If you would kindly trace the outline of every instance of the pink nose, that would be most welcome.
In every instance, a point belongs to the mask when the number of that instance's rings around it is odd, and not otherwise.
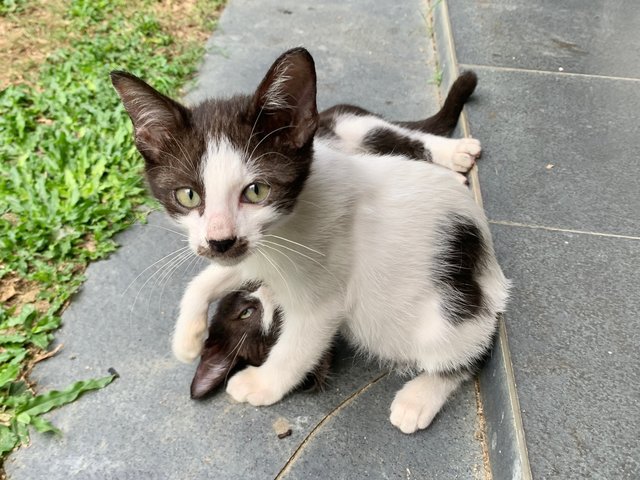
[[[206,220],[207,224],[206,233],[206,239],[212,239],[216,241],[224,242],[236,237],[235,227],[235,223],[230,215],[226,214],[210,214]]]

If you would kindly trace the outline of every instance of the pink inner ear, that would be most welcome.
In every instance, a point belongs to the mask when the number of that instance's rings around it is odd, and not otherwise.
[[[195,399],[201,398],[214,390],[224,382],[230,371],[236,364],[235,356],[226,350],[219,344],[215,344],[205,349],[194,375],[191,386],[191,397]]]

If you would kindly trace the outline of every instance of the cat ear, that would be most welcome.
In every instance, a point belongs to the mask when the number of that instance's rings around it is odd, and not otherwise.
[[[123,71],[112,71],[111,76],[112,82],[123,103],[125,108],[131,119],[134,127],[136,145],[146,158],[153,160],[158,158],[158,154],[169,139],[188,124],[189,113],[188,109],[177,102],[162,94],[134,75]]]
[[[223,382],[237,362],[237,357],[230,352],[221,345],[216,343],[209,347],[205,347],[203,354],[197,368],[191,384],[191,398],[196,399],[202,398],[215,389]]]
[[[316,73],[313,59],[307,50],[303,48],[295,48],[284,53],[276,60],[262,81],[255,94],[254,99],[257,117],[257,123],[264,135],[273,135],[275,140],[293,148],[298,149],[306,145],[312,138],[317,128],[318,120],[316,101]]]

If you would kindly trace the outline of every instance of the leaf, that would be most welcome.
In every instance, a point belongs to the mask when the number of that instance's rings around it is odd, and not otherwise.
[[[21,413],[16,416],[16,421],[20,423],[27,424],[31,423],[31,417],[29,414],[22,412],[24,413]]]
[[[0,454],[3,454],[12,450],[16,445],[18,441],[18,437],[14,433],[10,427],[2,425],[0,428]]]
[[[66,389],[61,391],[54,390],[37,396],[27,403],[18,413],[25,413],[31,416],[36,416],[49,411],[54,408],[67,404],[74,401],[83,393],[89,391],[103,388],[109,384],[116,378],[114,374],[101,378],[82,381],[78,381]]]
[[[23,445],[29,445],[29,435],[28,428],[27,424],[14,421],[12,425],[13,432],[17,437],[18,442]]]
[[[20,371],[20,365],[14,364],[10,364],[0,368],[0,388],[1,388],[10,383],[14,381],[17,377]]]
[[[26,355],[27,351],[22,347],[5,347],[0,355],[0,364],[9,362],[14,363],[22,361]]]
[[[0,344],[15,343],[24,343],[27,341],[27,337],[23,335],[17,334],[10,334],[8,335],[0,335]]]
[[[36,311],[35,306],[30,303],[25,305],[24,305],[19,315],[15,317],[10,318],[7,322],[7,327],[14,327],[18,325],[22,325],[31,324],[31,323],[35,317]]]
[[[41,433],[45,433],[50,432],[57,434],[59,434],[62,432],[57,428],[50,422],[40,416],[36,416],[31,418],[31,425],[37,430]]]

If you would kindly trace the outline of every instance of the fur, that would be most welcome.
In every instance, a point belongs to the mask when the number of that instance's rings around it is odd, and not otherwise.
[[[325,352],[339,328],[343,330],[355,345],[383,360],[422,372],[400,390],[391,406],[390,421],[406,434],[426,427],[466,375],[450,375],[473,365],[489,349],[496,327],[496,315],[504,310],[509,286],[495,258],[486,217],[452,170],[467,171],[481,150],[476,139],[457,140],[416,133],[434,162],[411,162],[401,155],[375,155],[355,151],[346,144],[382,126],[412,137],[411,130],[368,116],[355,115],[345,133],[336,126],[339,140],[316,135],[319,122],[315,100],[316,80],[313,59],[305,49],[292,49],[277,59],[253,95],[209,102],[188,111],[152,94],[152,88],[122,74],[115,74],[114,83],[134,123],[137,145],[154,143],[141,151],[147,162],[147,173],[153,192],[168,188],[168,172],[164,172],[162,188],[154,185],[153,169],[163,169],[162,160],[175,167],[182,138],[199,138],[204,142],[181,154],[189,158],[181,163],[197,165],[192,184],[173,183],[173,188],[200,188],[204,206],[176,215],[174,205],[164,206],[187,227],[193,250],[215,261],[189,284],[184,294],[173,338],[173,353],[182,361],[193,361],[201,352],[207,329],[208,303],[252,280],[266,284],[283,313],[280,335],[263,365],[246,367],[229,381],[227,391],[234,399],[260,405],[274,404],[301,382]],[[255,181],[271,186],[270,195],[256,204],[243,201],[243,189]],[[150,132],[146,112],[140,104],[150,102],[150,109],[166,108],[171,112],[158,117],[171,122]],[[206,245],[231,238],[246,245],[243,252],[217,252]],[[157,195],[163,203],[173,201],[165,195]],[[182,122],[176,134],[169,135],[176,124]],[[455,271],[455,262],[461,262],[461,272]]]

